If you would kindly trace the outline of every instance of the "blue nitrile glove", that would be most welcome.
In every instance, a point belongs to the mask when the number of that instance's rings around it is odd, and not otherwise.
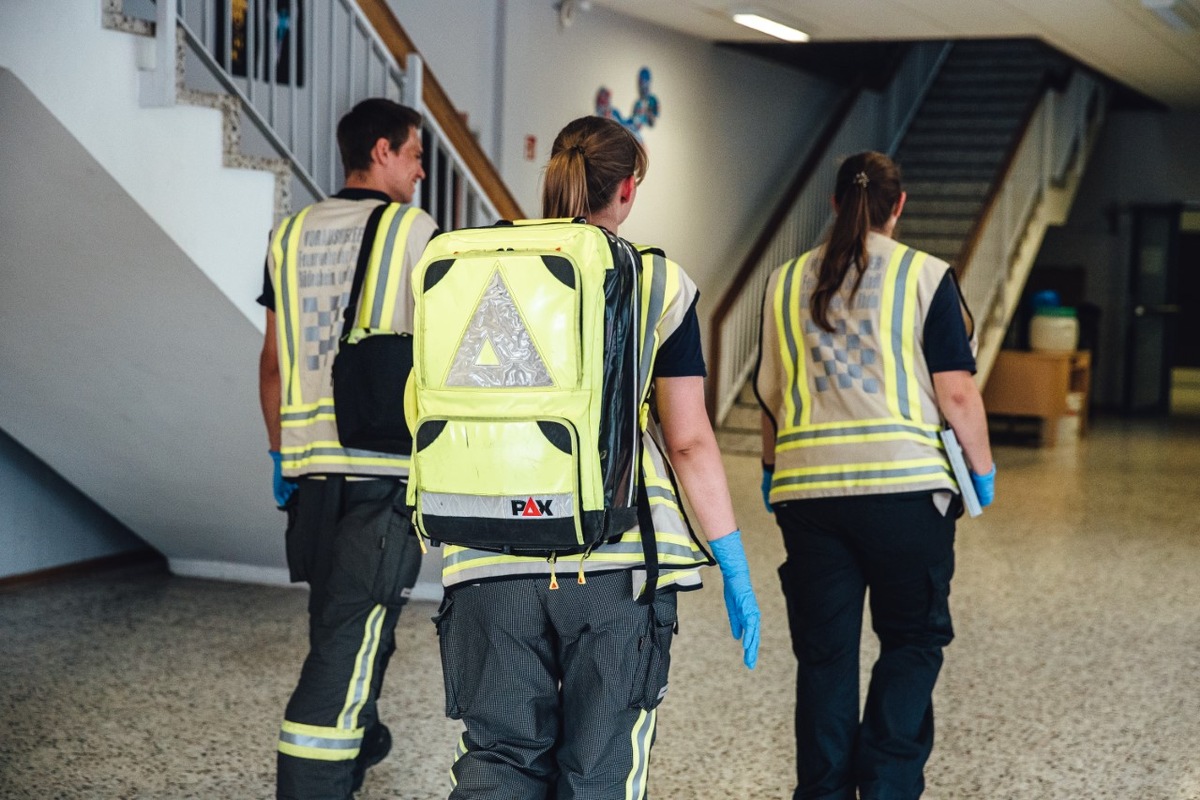
[[[270,450],[269,454],[273,462],[273,489],[275,502],[280,509],[285,505],[297,487],[297,483],[293,480],[286,478],[282,475],[282,460],[280,451]]]
[[[984,475],[977,475],[974,471],[970,471],[970,477],[979,501],[980,507],[986,507],[994,501],[996,466],[994,461],[993,466],[990,472]]]
[[[769,513],[773,513],[774,510],[769,498],[770,491],[775,467],[764,463],[762,467],[763,476],[761,489],[765,508]]]
[[[759,640],[760,613],[751,583],[749,569],[741,540],[740,529],[708,543],[721,570],[724,584],[724,597],[733,637],[742,641],[745,665],[750,669],[755,669]]]

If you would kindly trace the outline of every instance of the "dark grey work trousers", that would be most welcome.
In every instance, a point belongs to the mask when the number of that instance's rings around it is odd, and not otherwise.
[[[783,534],[788,558],[779,571],[786,600],[794,652],[798,662],[796,725],[798,785],[793,800],[916,800],[924,790],[923,770],[933,747],[934,725],[932,694],[943,660],[943,649],[954,638],[948,602],[954,563],[955,519],[961,507],[957,496],[945,517],[936,509],[929,492],[804,500],[775,504],[775,514]],[[860,719],[859,656],[864,596],[869,588],[872,627],[880,642],[880,654],[872,672],[865,705]]]
[[[388,662],[395,648],[394,626],[420,571],[420,549],[407,520],[404,483],[396,478],[353,481],[334,477],[300,480],[287,532],[287,551],[292,580],[309,582],[309,649],[297,685],[287,705],[277,761],[277,797],[281,800],[347,800],[350,796],[359,741],[353,731],[370,729],[378,723],[376,706]],[[307,747],[302,756],[281,751],[284,741]]]
[[[675,591],[660,592],[652,604],[638,604],[632,597],[629,571],[588,575],[584,586],[568,575],[554,591],[545,576],[512,578],[458,587],[448,594],[435,620],[439,632],[448,716],[466,723],[452,770],[452,800],[639,800],[645,797],[650,749],[654,739],[657,707],[666,693],[670,645],[677,623]]]

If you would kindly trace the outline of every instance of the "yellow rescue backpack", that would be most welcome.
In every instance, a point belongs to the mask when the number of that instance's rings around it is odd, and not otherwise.
[[[627,242],[581,220],[541,220],[448,232],[433,238],[413,273],[415,309],[413,374],[405,401],[414,441],[407,498],[419,533],[434,541],[515,554],[548,556],[587,552],[597,544],[638,524],[641,439],[638,413],[648,393],[643,362],[654,350],[645,346],[640,294],[641,257]]]

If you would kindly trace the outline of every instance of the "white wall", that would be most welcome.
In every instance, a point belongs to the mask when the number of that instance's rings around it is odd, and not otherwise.
[[[540,212],[540,179],[554,136],[567,121],[593,112],[595,92],[602,84],[612,90],[614,106],[627,115],[637,95],[636,79],[639,68],[649,66],[662,114],[656,126],[643,132],[650,155],[650,171],[639,192],[637,205],[621,233],[632,240],[661,246],[701,285],[703,314],[723,291],[829,112],[837,93],[830,85],[804,74],[600,8],[577,14],[571,27],[562,30],[550,0],[495,0],[499,5],[479,0],[390,0],[390,4],[452,99],[475,123],[501,125],[501,151],[491,152],[489,136],[481,139],[526,213],[534,217]],[[498,73],[503,75],[503,109],[497,122],[493,87]],[[524,158],[525,136],[535,135],[538,149],[532,162]],[[497,48],[494,31],[501,24],[508,37],[502,48]]]
[[[497,121],[497,96],[502,93],[503,66],[497,59],[505,46],[497,41],[504,17],[502,9],[505,0],[389,0],[389,5],[458,110],[467,114],[469,128],[473,131],[484,150],[495,163],[497,154],[496,137],[499,133]]]
[[[224,168],[221,112],[198,107],[144,108],[139,103],[138,37],[102,28],[99,0],[71,3],[5,0],[0,34],[0,352],[0,428],[176,565],[190,562],[193,573],[236,574],[248,566],[267,576],[284,575],[281,516],[270,503],[268,459],[257,394],[257,357],[265,315],[253,302],[261,287],[262,259],[273,218],[274,177],[268,173]],[[74,535],[43,516],[25,514],[19,519],[30,528],[0,528],[0,554],[27,537],[71,543]],[[62,564],[92,555],[85,546],[58,554]]]
[[[8,436],[0,432],[0,578],[24,574],[62,565],[132,551],[145,547],[144,543]]]
[[[1066,226],[1049,229],[1036,263],[1057,266],[1081,265],[1086,268],[1086,300],[1101,307],[1100,349],[1093,379],[1093,403],[1113,408],[1121,402],[1129,299],[1131,233],[1128,207],[1132,204],[1162,204],[1200,200],[1200,111],[1149,112],[1112,112],[1086,172]]]

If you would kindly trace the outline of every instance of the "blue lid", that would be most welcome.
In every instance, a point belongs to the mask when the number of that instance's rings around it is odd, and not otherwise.
[[[1053,290],[1042,290],[1033,294],[1031,301],[1031,305],[1035,310],[1047,307],[1054,307],[1060,305],[1060,299],[1058,293]]]

